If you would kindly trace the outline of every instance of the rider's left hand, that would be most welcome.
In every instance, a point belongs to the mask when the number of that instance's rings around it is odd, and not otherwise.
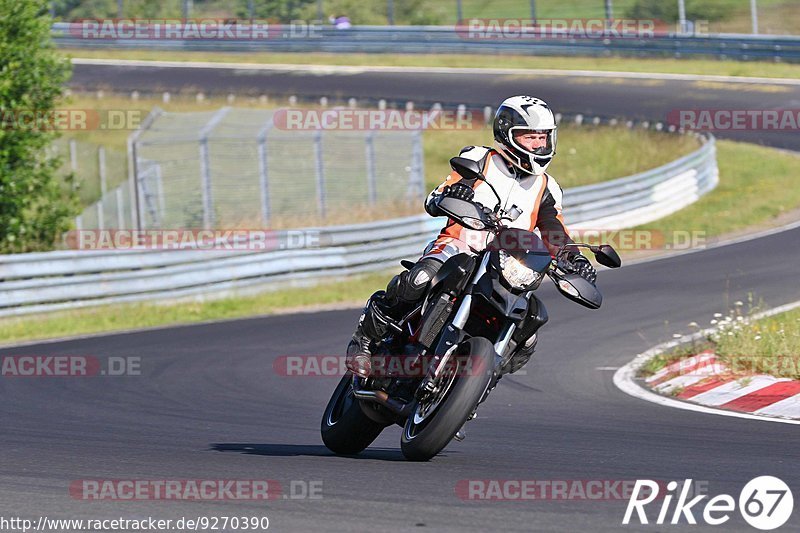
[[[594,285],[597,277],[596,271],[587,258],[580,253],[574,252],[568,256],[567,260],[573,269],[573,271]]]

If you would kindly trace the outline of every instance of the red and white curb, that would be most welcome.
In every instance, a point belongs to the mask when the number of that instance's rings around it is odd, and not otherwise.
[[[677,346],[701,339],[713,332],[712,328],[676,340],[658,345],[641,354],[615,372],[613,379],[615,386],[627,394],[649,402],[680,409],[717,415],[800,425],[800,381],[764,375],[734,375],[709,351],[673,363],[643,381],[637,377],[640,368],[651,359]],[[799,301],[753,315],[753,320],[789,311],[800,306]]]
[[[781,378],[760,374],[735,374],[712,352],[704,352],[670,364],[645,380],[646,385],[657,392],[682,400],[702,405],[765,416],[800,419],[800,381],[787,378]]]

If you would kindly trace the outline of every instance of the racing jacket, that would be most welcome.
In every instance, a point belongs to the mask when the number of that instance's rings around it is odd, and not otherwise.
[[[508,227],[522,229],[538,233],[553,254],[563,244],[572,242],[562,217],[562,190],[554,178],[545,173],[539,176],[522,173],[506,162],[502,155],[490,147],[470,147],[463,148],[459,156],[479,162],[486,180],[494,187],[503,202],[501,207],[507,211],[516,206],[522,213],[514,222],[506,222]],[[443,261],[458,253],[476,253],[487,247],[489,232],[467,228],[450,219],[435,240],[426,247],[423,257],[431,257]],[[426,211],[433,216],[438,216],[434,202],[447,186],[460,181],[474,189],[474,201],[490,208],[497,204],[497,199],[489,186],[481,180],[465,180],[454,170],[443,183],[428,195],[425,206]]]

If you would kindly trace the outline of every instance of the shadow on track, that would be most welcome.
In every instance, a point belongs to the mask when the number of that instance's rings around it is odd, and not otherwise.
[[[342,457],[350,459],[367,459],[389,461],[405,461],[400,449],[378,448],[369,448],[356,455],[338,456],[322,445],[303,445],[256,443],[213,443],[209,448],[214,451],[225,452],[236,452],[247,454],[279,457],[300,456],[335,457]]]

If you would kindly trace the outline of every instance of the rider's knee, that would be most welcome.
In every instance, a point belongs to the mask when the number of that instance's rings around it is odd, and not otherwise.
[[[410,269],[399,274],[392,279],[387,287],[386,294],[386,301],[389,306],[406,306],[417,303],[421,300],[427,289],[431,280],[442,266],[442,263],[436,259],[430,258],[424,258],[419,261]]]

